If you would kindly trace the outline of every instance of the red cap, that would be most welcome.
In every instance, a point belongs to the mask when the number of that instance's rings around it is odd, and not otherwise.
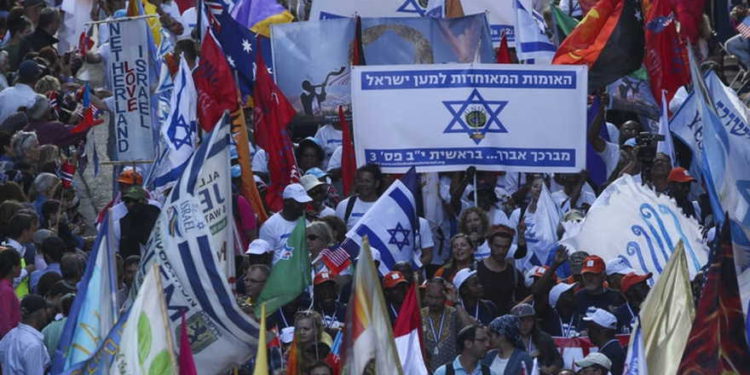
[[[625,294],[631,287],[639,283],[649,279],[652,277],[652,272],[644,275],[640,275],[631,272],[622,278],[620,284],[620,291]]]
[[[588,273],[602,273],[605,271],[606,267],[605,263],[601,257],[594,255],[592,255],[585,258],[582,265],[581,274]]]
[[[682,167],[674,167],[670,172],[668,176],[668,182],[679,182],[677,183],[692,182],[696,180],[692,177],[686,169]]]
[[[383,283],[385,289],[389,289],[394,287],[401,283],[408,283],[404,276],[401,272],[397,271],[391,271],[386,274]]]
[[[330,281],[335,281],[334,276],[328,272],[320,272],[315,275],[314,280],[314,285],[316,286],[323,283]]]

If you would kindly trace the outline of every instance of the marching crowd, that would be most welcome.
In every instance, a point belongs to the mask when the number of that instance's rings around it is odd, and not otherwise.
[[[558,243],[569,223],[580,222],[606,185],[595,185],[586,172],[552,175],[470,170],[438,174],[441,223],[420,218],[413,254],[380,276],[391,323],[396,321],[410,286],[417,288],[421,310],[423,354],[428,371],[434,374],[523,374],[537,367],[540,374],[623,374],[628,336],[649,291],[651,274],[639,274],[620,258],[608,261],[584,251],[570,251]],[[160,212],[163,194],[144,188],[144,168],[125,167],[116,174],[115,198],[106,204],[98,218],[85,218],[79,210],[81,185],[73,181],[77,170],[91,163],[84,147],[93,124],[86,111],[107,117],[109,88],[85,85],[77,78],[81,69],[96,70],[107,51],[58,50],[56,36],[65,16],[55,0],[0,1],[0,302],[0,365],[6,374],[43,374],[48,370],[86,265],[96,229],[109,209],[117,244],[118,303],[126,301],[145,244]],[[295,155],[302,178],[283,189],[283,208],[261,224],[249,201],[238,192],[241,170],[236,150],[232,150],[233,213],[243,254],[237,254],[236,292],[239,306],[254,318],[257,300],[275,264],[285,255],[286,241],[301,216],[308,222],[305,235],[312,271],[312,285],[295,299],[270,315],[267,325],[279,343],[277,355],[269,356],[274,372],[285,373],[292,362],[303,375],[341,374],[341,360],[333,341],[345,328],[356,260],[338,246],[397,176],[383,174],[377,165],[367,164],[357,168],[351,196],[342,195],[342,125],[336,121],[323,124],[309,138],[297,133]],[[706,241],[715,240],[716,231],[707,194],[694,195],[699,183],[683,168],[685,155],[677,147],[680,162],[656,151],[657,142],[648,142],[649,126],[635,113],[601,110],[589,130],[588,141],[604,162],[608,183],[627,173],[658,193],[672,197],[683,212],[703,225]],[[193,67],[200,47],[188,25],[195,23],[195,12],[181,15],[174,1],[155,1],[163,25],[175,42],[174,56],[183,55]],[[561,214],[555,241],[538,238],[533,214],[550,199]],[[565,363],[554,338],[588,337],[597,350],[574,363]],[[262,197],[270,183],[268,153],[251,143],[253,176]],[[96,2],[96,18],[114,17],[127,6],[122,0]],[[291,360],[288,347],[294,342],[299,360]],[[700,276],[693,282],[696,296],[700,294]],[[252,371],[252,362],[238,371]],[[376,265],[381,255],[373,249]]]

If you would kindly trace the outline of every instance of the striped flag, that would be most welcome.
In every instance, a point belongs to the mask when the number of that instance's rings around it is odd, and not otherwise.
[[[515,25],[516,51],[519,60],[533,61],[537,64],[549,64],[552,60],[555,54],[556,48],[555,44],[550,41],[546,33],[547,27],[543,16],[533,9],[531,0],[513,0],[513,6],[516,14]]]
[[[395,346],[389,318],[378,275],[374,265],[367,237],[362,242],[362,254],[355,272],[353,283],[353,289],[347,312],[345,340],[343,356],[344,367],[342,374],[363,374],[367,368],[372,368],[377,374],[403,374],[402,367]]]
[[[743,21],[736,26],[737,31],[744,37],[746,38],[750,38],[750,16],[748,16],[743,19]]]
[[[381,260],[379,271],[384,274],[392,269],[397,262],[410,262],[415,269],[421,265],[417,256],[419,247],[415,242],[416,233],[419,228],[417,212],[417,201],[419,185],[417,181],[415,168],[411,168],[401,180],[396,180],[381,196],[368,211],[349,231],[340,247],[348,253],[352,259],[356,259],[362,247],[364,237],[369,237],[369,244],[380,252]]]
[[[349,254],[341,248],[329,249],[328,248],[323,250],[320,254],[324,263],[329,270],[334,274],[338,274],[345,270],[351,264],[351,260]]]
[[[412,284],[407,292],[397,318],[394,324],[393,331],[395,338],[395,342],[402,366],[406,374],[413,375],[428,374],[423,355],[422,326],[421,315],[416,290],[416,285]]]

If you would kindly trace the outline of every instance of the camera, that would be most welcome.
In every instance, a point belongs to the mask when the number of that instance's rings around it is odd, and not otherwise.
[[[656,156],[657,148],[657,143],[665,140],[665,136],[660,134],[656,134],[647,132],[640,132],[636,137],[636,145],[639,146],[638,153],[638,160],[644,163],[651,163]]]

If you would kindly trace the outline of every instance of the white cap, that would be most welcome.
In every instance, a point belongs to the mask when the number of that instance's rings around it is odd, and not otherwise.
[[[529,288],[533,285],[534,281],[533,277],[538,275],[536,274],[538,273],[543,274],[547,271],[542,267],[540,266],[532,266],[524,275],[524,283],[527,288]]]
[[[272,251],[271,245],[266,241],[262,239],[255,239],[249,244],[248,248],[244,254],[250,254],[261,255],[266,253]]]
[[[471,277],[475,275],[478,272],[474,270],[470,270],[469,268],[463,268],[456,273],[453,279],[453,283],[457,291],[459,291],[463,283]]]
[[[576,361],[576,365],[582,368],[590,367],[591,366],[598,365],[610,370],[612,364],[610,359],[605,355],[601,353],[597,352],[593,352],[588,355],[584,358],[578,361]]]
[[[575,284],[559,283],[550,289],[548,302],[550,306],[554,308],[556,305],[561,295],[569,290],[574,287]]]
[[[305,191],[309,192],[309,191],[318,186],[323,185],[323,184],[316,176],[312,175],[304,175],[300,180],[301,185],[304,187]]]
[[[292,342],[294,338],[295,327],[293,326],[288,326],[290,327],[285,327],[281,329],[280,335],[280,339],[283,344],[288,344]]]
[[[615,330],[617,326],[617,320],[615,316],[609,312],[600,308],[596,308],[590,307],[583,319],[585,321],[592,322],[604,328]]]
[[[293,199],[299,203],[308,203],[312,201],[312,198],[308,196],[304,187],[298,183],[294,183],[286,186],[283,192],[283,199]]]
[[[607,276],[616,274],[620,274],[625,275],[636,271],[630,267],[626,260],[623,257],[619,256],[609,261],[606,265],[606,272]]]

